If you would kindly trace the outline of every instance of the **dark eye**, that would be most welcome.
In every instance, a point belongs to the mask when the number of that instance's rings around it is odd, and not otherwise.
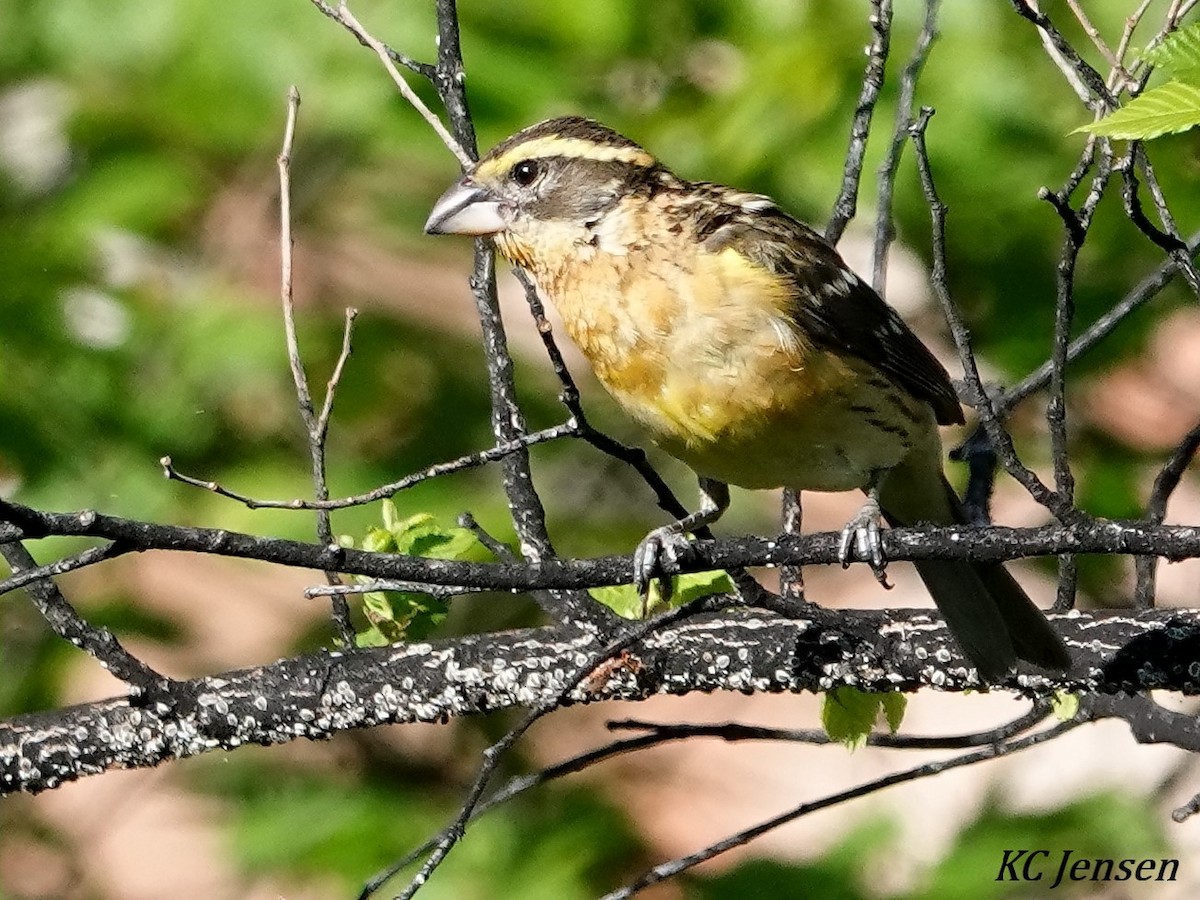
[[[519,187],[527,187],[534,182],[540,172],[540,168],[537,162],[533,160],[524,160],[515,164],[511,171],[511,178]]]

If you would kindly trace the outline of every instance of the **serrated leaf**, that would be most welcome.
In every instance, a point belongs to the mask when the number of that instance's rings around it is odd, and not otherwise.
[[[824,695],[821,716],[822,725],[830,739],[843,744],[852,752],[865,745],[880,709],[882,695],[863,692],[850,686],[842,686]]]
[[[1057,719],[1063,722],[1068,722],[1075,719],[1079,710],[1079,695],[1062,691],[1056,691],[1051,703],[1051,710]]]
[[[1085,132],[1114,138],[1147,140],[1169,133],[1178,133],[1200,124],[1200,85],[1172,81],[1142,94],[1099,121],[1077,128],[1073,133]]]
[[[1188,71],[1200,70],[1200,24],[1195,24],[1171,33],[1158,45],[1140,53],[1141,58],[1157,66],[1161,66],[1179,76]]]
[[[907,696],[902,693],[893,691],[881,695],[881,703],[885,719],[891,733],[895,734],[899,729],[906,711],[907,701]]]

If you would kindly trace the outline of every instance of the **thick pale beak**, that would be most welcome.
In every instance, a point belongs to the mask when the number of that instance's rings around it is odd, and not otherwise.
[[[507,228],[507,224],[501,216],[500,205],[487,190],[471,182],[468,177],[462,179],[450,187],[436,202],[424,227],[426,234],[457,234],[477,236],[492,235]]]

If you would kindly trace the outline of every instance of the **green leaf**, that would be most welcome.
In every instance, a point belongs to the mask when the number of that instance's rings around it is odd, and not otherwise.
[[[633,584],[590,588],[589,595],[624,618],[638,620],[643,619],[650,612],[664,607],[675,608],[700,598],[735,591],[732,581],[724,569],[705,572],[686,574],[672,577],[672,594],[669,602],[664,602],[657,579],[651,583],[649,594],[644,603]]]
[[[1051,710],[1057,719],[1063,722],[1072,721],[1077,716],[1079,709],[1079,699],[1077,695],[1063,691],[1056,691],[1051,703]]]
[[[649,609],[650,601],[643,606],[643,599],[632,584],[589,588],[588,592],[595,600],[609,608],[618,615],[624,618],[634,620],[643,619],[645,611]],[[652,595],[651,602],[658,589],[657,584],[653,584],[651,589]]]
[[[402,526],[395,503],[390,499],[386,499],[381,503],[381,514],[384,529],[390,532],[395,533]]]
[[[907,699],[905,694],[895,691],[886,693],[881,696],[881,703],[887,724],[891,733],[895,734],[899,729],[906,711]]]
[[[373,626],[365,630],[358,632],[355,637],[356,646],[361,647],[376,647],[387,646],[392,643],[378,628]]]
[[[403,520],[396,519],[394,506],[389,510],[385,504],[384,511],[385,528],[393,538],[396,552],[411,555],[442,559],[456,559],[472,561],[485,561],[492,558],[492,554],[469,529],[456,526],[444,527],[430,514],[420,513]]]
[[[1193,75],[1200,71],[1200,24],[1195,24],[1171,33],[1158,45],[1140,53],[1141,58],[1157,66],[1162,66],[1178,76]]]
[[[392,553],[397,552],[397,544],[394,536],[391,531],[372,526],[374,527],[369,528],[361,543],[361,549],[370,552]]]
[[[383,527],[374,526],[368,529],[361,542],[362,549],[374,552],[402,553],[433,558],[485,561],[493,556],[471,530],[456,526],[443,528],[431,514],[420,513],[401,520],[393,503],[384,501],[382,511]],[[448,616],[448,602],[425,593],[406,591],[372,591],[362,595],[362,610],[370,626],[356,636],[360,646],[377,646],[407,640],[419,640],[431,633]],[[344,537],[339,540],[342,546],[354,547],[353,539]],[[353,580],[360,584],[370,582],[369,578],[354,575]]]
[[[865,745],[880,709],[883,695],[863,692],[853,687],[842,686],[824,695],[821,716],[822,724],[830,740],[844,744],[851,752]]]
[[[1172,81],[1142,94],[1101,120],[1077,128],[1073,133],[1084,132],[1121,139],[1133,139],[1148,140],[1167,133],[1178,133],[1200,124],[1200,85]]]

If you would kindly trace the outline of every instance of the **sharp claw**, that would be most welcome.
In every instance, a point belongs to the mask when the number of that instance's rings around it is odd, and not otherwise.
[[[877,505],[868,502],[843,529],[839,546],[839,558],[844,568],[848,568],[852,559],[856,558],[867,563],[870,567],[877,581],[886,589],[891,589],[892,585],[888,581],[886,575],[886,561],[883,551],[879,519],[880,515]],[[850,552],[852,545],[854,550],[853,558]]]
[[[849,524],[842,532],[838,550],[838,557],[841,563],[843,569],[848,568],[851,562],[850,551],[854,533]]]
[[[661,598],[667,602],[673,594],[673,579],[663,573],[663,561],[676,562],[689,545],[686,536],[667,526],[650,532],[637,547],[634,554],[634,584],[643,599],[643,613],[646,612],[651,584],[657,579]]]

